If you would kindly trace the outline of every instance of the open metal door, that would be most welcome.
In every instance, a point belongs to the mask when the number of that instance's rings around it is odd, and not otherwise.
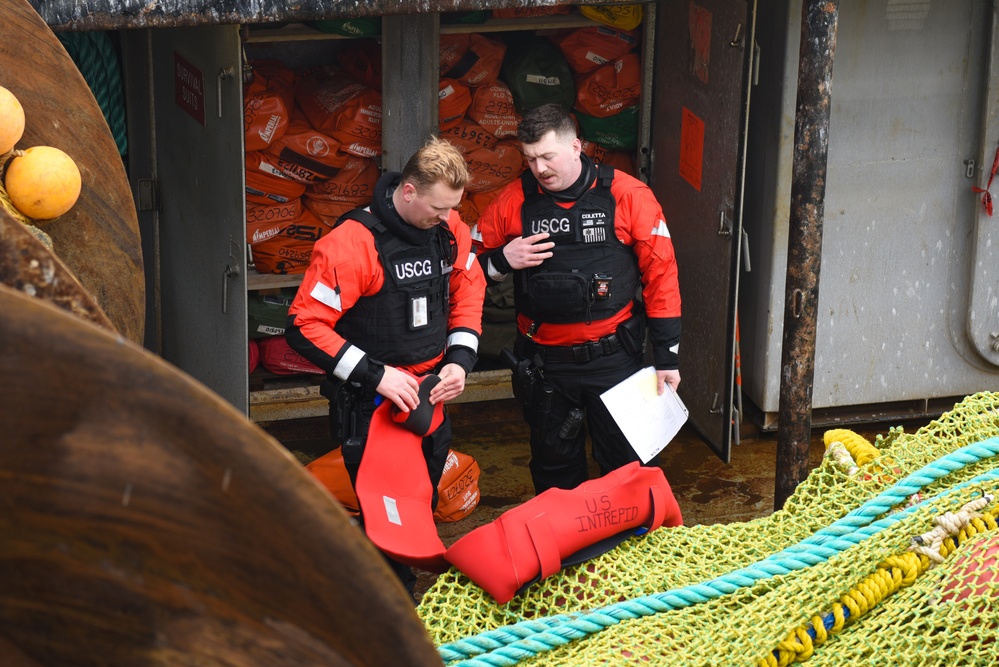
[[[154,111],[159,253],[160,262],[162,357],[202,382],[245,413],[248,408],[248,381],[243,140],[240,46],[237,26],[207,26],[151,30],[151,47]]]
[[[733,432],[739,427],[734,402],[736,326],[736,311],[742,230],[741,217],[743,168],[754,26],[755,2],[743,0],[688,0],[663,3],[658,7],[652,127],[653,163],[650,184],[662,204],[675,247],[682,300],[681,384],[678,392],[690,411],[689,422],[723,461],[728,462]]]

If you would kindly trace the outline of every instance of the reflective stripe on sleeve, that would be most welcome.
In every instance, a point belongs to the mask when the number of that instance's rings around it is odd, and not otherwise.
[[[342,311],[340,295],[338,286],[332,288],[319,281],[313,288],[310,294],[316,300],[338,311]]]
[[[495,267],[491,259],[487,260],[487,269],[490,280],[491,279],[494,281],[501,281],[508,274],[499,272]]]
[[[334,370],[334,375],[341,380],[347,380],[356,367],[365,356],[365,352],[353,345],[348,345],[341,356]]]
[[[447,347],[462,346],[472,349],[477,352],[479,340],[477,336],[471,333],[465,332],[457,332],[450,334],[447,340]]]

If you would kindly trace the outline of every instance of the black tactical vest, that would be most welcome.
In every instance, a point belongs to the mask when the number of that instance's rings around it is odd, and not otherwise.
[[[637,260],[632,250],[620,242],[614,231],[616,205],[610,190],[615,171],[607,165],[598,165],[597,183],[574,202],[571,208],[562,208],[548,195],[540,191],[533,173],[526,170],[521,178],[525,197],[521,212],[524,238],[546,231],[554,243],[553,256],[537,267],[520,270],[515,283],[516,310],[538,322],[559,323],[591,322],[613,316],[635,298],[640,282]]]
[[[374,236],[376,249],[385,273],[384,284],[377,294],[360,298],[338,321],[335,330],[348,341],[357,341],[370,357],[389,365],[409,365],[437,357],[445,348],[449,307],[449,281],[457,247],[454,237],[444,223],[430,230],[430,243],[414,245],[389,232],[383,223],[373,214],[363,209],[356,209],[339,218],[337,225],[346,219],[357,220],[366,226]]]

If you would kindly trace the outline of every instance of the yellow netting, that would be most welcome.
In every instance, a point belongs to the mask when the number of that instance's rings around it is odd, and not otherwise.
[[[999,487],[999,393],[982,393],[966,398],[951,411],[911,435],[896,427],[873,443],[855,441],[847,430],[826,438],[827,456],[779,511],[751,522],[663,529],[630,540],[603,556],[553,575],[502,607],[454,568],[440,577],[424,596],[417,611],[448,665],[776,665],[807,659],[807,665],[999,665],[999,535],[994,518],[999,500],[987,502]],[[921,554],[910,549],[916,536],[925,536]]]

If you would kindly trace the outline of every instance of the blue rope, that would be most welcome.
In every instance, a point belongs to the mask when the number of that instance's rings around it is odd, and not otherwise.
[[[798,543],[747,567],[706,582],[615,604],[589,612],[579,612],[519,623],[439,646],[438,652],[446,663],[477,656],[459,663],[453,667],[510,667],[523,660],[602,630],[623,621],[687,607],[721,597],[776,575],[781,575],[818,564],[893,525],[929,503],[970,485],[999,479],[999,471],[991,471],[943,492],[937,496],[878,520],[873,521],[933,482],[959,469],[999,453],[999,438],[994,437],[982,442],[966,446],[927,465],[840,519]]]
[[[101,109],[118,149],[120,155],[125,155],[128,151],[124,95],[118,56],[110,37],[106,32],[61,32],[56,35],[85,79]]]

